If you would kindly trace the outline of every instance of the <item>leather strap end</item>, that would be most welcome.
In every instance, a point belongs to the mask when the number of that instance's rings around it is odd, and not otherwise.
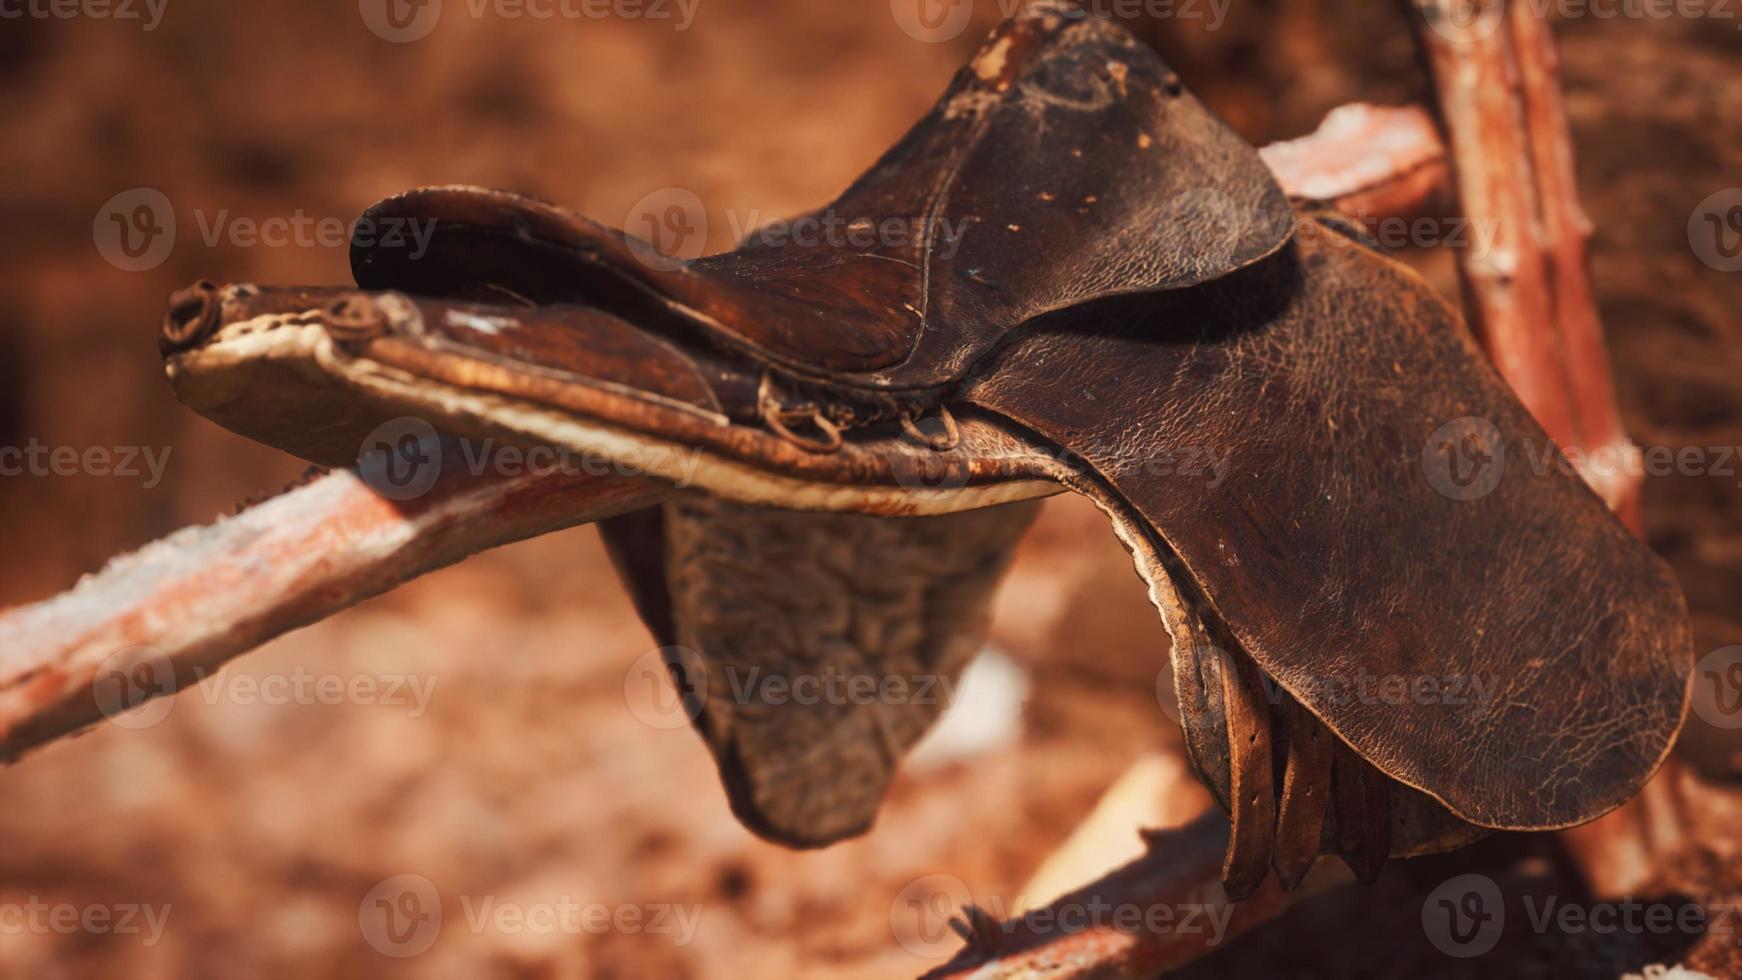
[[[1286,706],[1287,756],[1279,805],[1273,866],[1284,891],[1293,891],[1315,863],[1320,853],[1326,816],[1330,802],[1335,739],[1313,715],[1291,699]]]
[[[1337,822],[1336,839],[1339,853],[1359,881],[1370,884],[1377,880],[1390,850],[1390,806],[1388,781],[1380,772],[1340,741],[1336,747],[1333,780]]]
[[[1233,668],[1223,672],[1230,764],[1230,816],[1232,828],[1223,868],[1223,885],[1230,900],[1238,901],[1249,897],[1261,884],[1271,863],[1276,815],[1270,717],[1262,676],[1257,667],[1242,655],[1229,658]]]

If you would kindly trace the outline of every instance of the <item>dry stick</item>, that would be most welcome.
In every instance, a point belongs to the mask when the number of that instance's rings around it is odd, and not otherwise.
[[[1469,0],[1417,0],[1428,26],[1418,32],[1435,80],[1466,218],[1499,222],[1494,256],[1460,255],[1473,325],[1504,375],[1555,441],[1616,465],[1584,469],[1584,476],[1634,532],[1641,533],[1639,468],[1619,464],[1638,452],[1624,436],[1588,269],[1591,223],[1578,202],[1569,124],[1563,106],[1556,48],[1548,24],[1525,3],[1471,5]],[[1677,843],[1680,821],[1673,788],[1678,778],[1673,760],[1628,803],[1595,822],[1563,832],[1559,837],[1598,894],[1625,894],[1651,871],[1655,856]]]
[[[163,694],[184,689],[224,662],[285,632],[307,625],[405,582],[489,548],[658,503],[672,491],[644,480],[564,475],[476,476],[463,471],[459,453],[447,453],[448,464],[431,493],[397,504],[376,494],[352,469],[329,474],[209,526],[187,529],[114,561],[66,593],[0,617],[0,759],[11,760],[20,753]]]
[[[1550,26],[1525,2],[1510,6],[1509,19],[1516,50],[1541,216],[1542,246],[1551,276],[1554,316],[1569,376],[1569,407],[1584,436],[1580,447],[1596,458],[1605,451],[1617,462],[1639,454],[1625,434],[1589,272],[1589,245],[1594,228],[1578,197],[1570,128],[1564,106],[1558,56]],[[1644,533],[1640,510],[1641,470],[1636,466],[1617,465],[1603,469],[1587,468],[1584,474],[1625,523],[1639,535]]]
[[[1213,944],[1273,919],[1290,902],[1312,892],[1311,884],[1285,895],[1272,876],[1243,902],[1230,903],[1219,881],[1229,822],[1213,808],[1180,829],[1145,832],[1146,855],[1047,905],[1001,924],[972,906],[956,929],[966,935],[967,947],[953,961],[925,975],[924,980],[984,980],[1023,977],[1152,976],[1211,952]],[[1190,910],[1197,925],[1187,929],[1183,910]],[[1227,916],[1221,933],[1207,924]],[[1159,926],[1151,914],[1176,916]]]
[[[1418,106],[1385,107],[1353,102],[1330,111],[1314,133],[1298,139],[1270,144],[1260,150],[1260,155],[1292,198],[1324,205],[1356,219],[1412,217],[1440,199],[1446,184],[1447,165],[1438,130],[1430,115]]]
[[[1551,438],[1563,447],[1588,445],[1575,411],[1569,365],[1554,322],[1549,263],[1543,244],[1530,141],[1525,128],[1518,70],[1501,3],[1493,0],[1414,0],[1421,17],[1416,31],[1432,73],[1453,162],[1453,175],[1463,216],[1473,223],[1491,223],[1492,241],[1487,249],[1466,248],[1458,255],[1465,288],[1468,321],[1491,359]]]

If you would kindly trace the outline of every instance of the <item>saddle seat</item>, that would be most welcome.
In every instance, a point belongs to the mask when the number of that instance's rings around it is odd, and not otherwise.
[[[1212,117],[1154,55],[1119,28],[1058,1],[1031,3],[995,32],[929,115],[826,211],[879,235],[871,245],[752,241],[726,254],[685,263],[555,206],[500,192],[454,187],[410,191],[370,208],[367,220],[432,222],[428,250],[354,245],[355,290],[199,286],[174,300],[162,343],[179,397],[222,425],[321,463],[347,464],[375,426],[410,413],[450,434],[593,450],[700,493],[603,526],[638,606],[697,702],[693,720],[715,754],[735,812],[758,834],[816,847],[868,828],[901,756],[941,711],[940,703],[747,704],[728,680],[736,671],[918,673],[954,678],[979,646],[989,595],[1039,497],[1065,489],[1089,495],[1108,515],[1171,636],[1182,729],[1194,764],[1234,825],[1223,879],[1232,897],[1248,895],[1271,868],[1292,888],[1321,853],[1339,853],[1366,880],[1389,858],[1455,847],[1493,829],[1550,829],[1590,820],[1630,797],[1666,757],[1686,709],[1690,642],[1683,599],[1668,571],[1567,468],[1442,299],[1412,272],[1292,209],[1254,152]],[[1218,460],[1213,473],[1182,466],[1192,458]]]

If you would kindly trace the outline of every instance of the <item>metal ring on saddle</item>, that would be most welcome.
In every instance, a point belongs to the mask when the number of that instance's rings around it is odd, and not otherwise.
[[[900,424],[905,435],[914,441],[941,453],[955,449],[961,442],[961,434],[957,423],[947,406],[939,406],[938,417],[945,425],[945,431],[940,435],[927,434],[918,427],[913,418],[906,414],[900,415]]]
[[[839,451],[844,446],[840,428],[814,405],[795,410],[782,408],[771,393],[771,376],[764,374],[758,389],[757,398],[758,414],[766,425],[777,434],[801,449],[811,453],[827,454]],[[807,418],[822,434],[822,438],[803,436],[793,431],[786,423],[787,418]]]

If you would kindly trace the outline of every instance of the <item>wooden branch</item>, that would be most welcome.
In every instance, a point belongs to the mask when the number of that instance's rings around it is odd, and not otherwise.
[[[1539,221],[1536,184],[1510,32],[1490,21],[1494,11],[1471,16],[1469,8],[1491,6],[1478,0],[1415,0],[1423,19],[1417,33],[1431,69],[1453,159],[1453,173],[1464,218],[1492,222],[1492,244],[1486,249],[1465,249],[1458,257],[1465,285],[1467,319],[1492,360],[1549,435],[1563,446],[1587,446],[1572,413],[1570,370],[1554,327],[1549,274]]]
[[[1421,18],[1416,32],[1432,74],[1449,143],[1462,217],[1493,229],[1492,246],[1459,252],[1469,322],[1499,370],[1558,446],[1583,451],[1581,459],[1611,463],[1581,468],[1586,480],[1633,530],[1640,531],[1638,466],[1614,465],[1638,454],[1623,432],[1588,269],[1589,221],[1578,201],[1570,131],[1561,94],[1558,59],[1548,24],[1527,4],[1464,0],[1413,0]]]
[[[1001,924],[975,909],[966,910],[966,922],[957,928],[967,934],[968,946],[950,962],[925,975],[924,980],[993,980],[1024,977],[1077,978],[1118,976],[1147,977],[1191,961],[1213,950],[1216,945],[1275,917],[1292,900],[1314,892],[1311,884],[1285,895],[1272,876],[1247,900],[1230,904],[1218,879],[1230,825],[1221,813],[1212,809],[1181,829],[1145,833],[1145,856],[1074,892]]]
[[[1431,116],[1419,106],[1385,107],[1355,102],[1330,111],[1314,134],[1268,145],[1259,153],[1292,198],[1329,206],[1352,217],[1413,217],[1445,197],[1447,170],[1444,146]]]
[[[1541,217],[1542,248],[1553,286],[1551,297],[1555,323],[1569,376],[1569,408],[1587,450],[1612,447],[1618,459],[1638,453],[1625,434],[1589,271],[1589,244],[1594,229],[1578,198],[1571,134],[1562,96],[1558,54],[1549,24],[1526,3],[1514,3],[1508,11],[1518,64]],[[1585,476],[1629,527],[1643,535],[1640,466],[1619,466],[1607,471],[1586,470]]]
[[[489,548],[658,503],[672,491],[643,480],[568,475],[474,476],[462,471],[459,453],[446,453],[450,465],[431,492],[407,504],[378,497],[353,470],[334,472],[210,526],[187,529],[110,563],[65,594],[0,616],[0,759],[11,760],[21,752],[194,683],[202,673],[285,632],[312,623],[414,578]]]

